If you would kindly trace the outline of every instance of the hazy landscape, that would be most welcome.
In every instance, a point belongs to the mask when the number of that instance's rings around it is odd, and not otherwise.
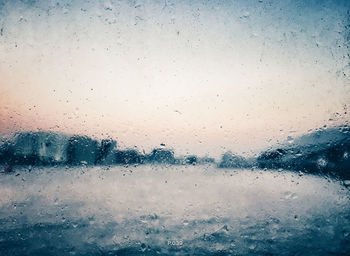
[[[221,158],[217,160],[209,156],[201,157],[191,154],[184,156],[175,156],[174,149],[167,149],[164,144],[148,153],[140,152],[135,149],[118,149],[116,141],[110,138],[99,141],[86,136],[76,135],[69,136],[64,134],[49,132],[21,132],[8,139],[2,139],[0,146],[0,162],[4,167],[4,172],[12,172],[12,166],[21,166],[25,165],[36,166],[49,166],[110,165],[128,165],[151,164],[184,165],[206,164],[210,163],[220,168],[256,168],[283,169],[298,172],[306,172],[327,175],[346,180],[350,178],[350,131],[348,125],[320,130],[292,139],[271,147],[253,157],[245,158],[230,151],[223,154]]]
[[[85,136],[71,136],[49,132],[23,132],[3,140],[0,153],[2,167],[0,193],[1,231],[0,252],[6,255],[61,255],[65,254],[92,255],[277,255],[346,255],[350,250],[350,213],[349,148],[350,137],[348,126],[329,129],[322,129],[276,146],[262,152],[256,157],[247,159],[229,152],[225,153],[219,161],[209,157],[185,156],[176,158],[173,150],[160,147],[147,154],[131,149],[119,150],[116,141],[109,139],[98,141]]]
[[[147,255],[298,256],[350,256],[350,129],[349,125],[350,85],[350,0],[344,0],[190,0],[0,0],[0,256],[31,255],[119,255],[132,256]]]

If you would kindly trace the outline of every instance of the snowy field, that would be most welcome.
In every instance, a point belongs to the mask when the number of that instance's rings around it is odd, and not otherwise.
[[[140,166],[92,167],[20,168],[11,173],[0,173],[0,255],[350,255],[350,191],[339,181],[317,176],[282,171],[218,169],[212,165],[194,166],[159,166],[144,165]]]

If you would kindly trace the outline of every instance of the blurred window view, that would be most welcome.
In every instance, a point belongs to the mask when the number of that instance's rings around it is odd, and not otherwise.
[[[173,0],[0,0],[0,255],[316,255],[350,255],[350,134],[348,109],[350,105],[350,2],[346,0],[282,0],[177,1]]]

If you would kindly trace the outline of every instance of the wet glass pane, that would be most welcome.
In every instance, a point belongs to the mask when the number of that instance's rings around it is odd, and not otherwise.
[[[0,255],[350,255],[350,134],[348,109],[350,105],[350,2],[346,0],[282,0],[188,1],[162,0],[95,0],[0,0]]]

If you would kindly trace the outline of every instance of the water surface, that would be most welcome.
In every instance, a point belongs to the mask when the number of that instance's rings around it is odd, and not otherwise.
[[[21,168],[10,174],[0,174],[0,255],[345,255],[350,252],[350,191],[339,181],[323,177],[283,171],[239,169],[218,169],[212,165],[194,166],[185,166],[146,165],[142,166]]]

